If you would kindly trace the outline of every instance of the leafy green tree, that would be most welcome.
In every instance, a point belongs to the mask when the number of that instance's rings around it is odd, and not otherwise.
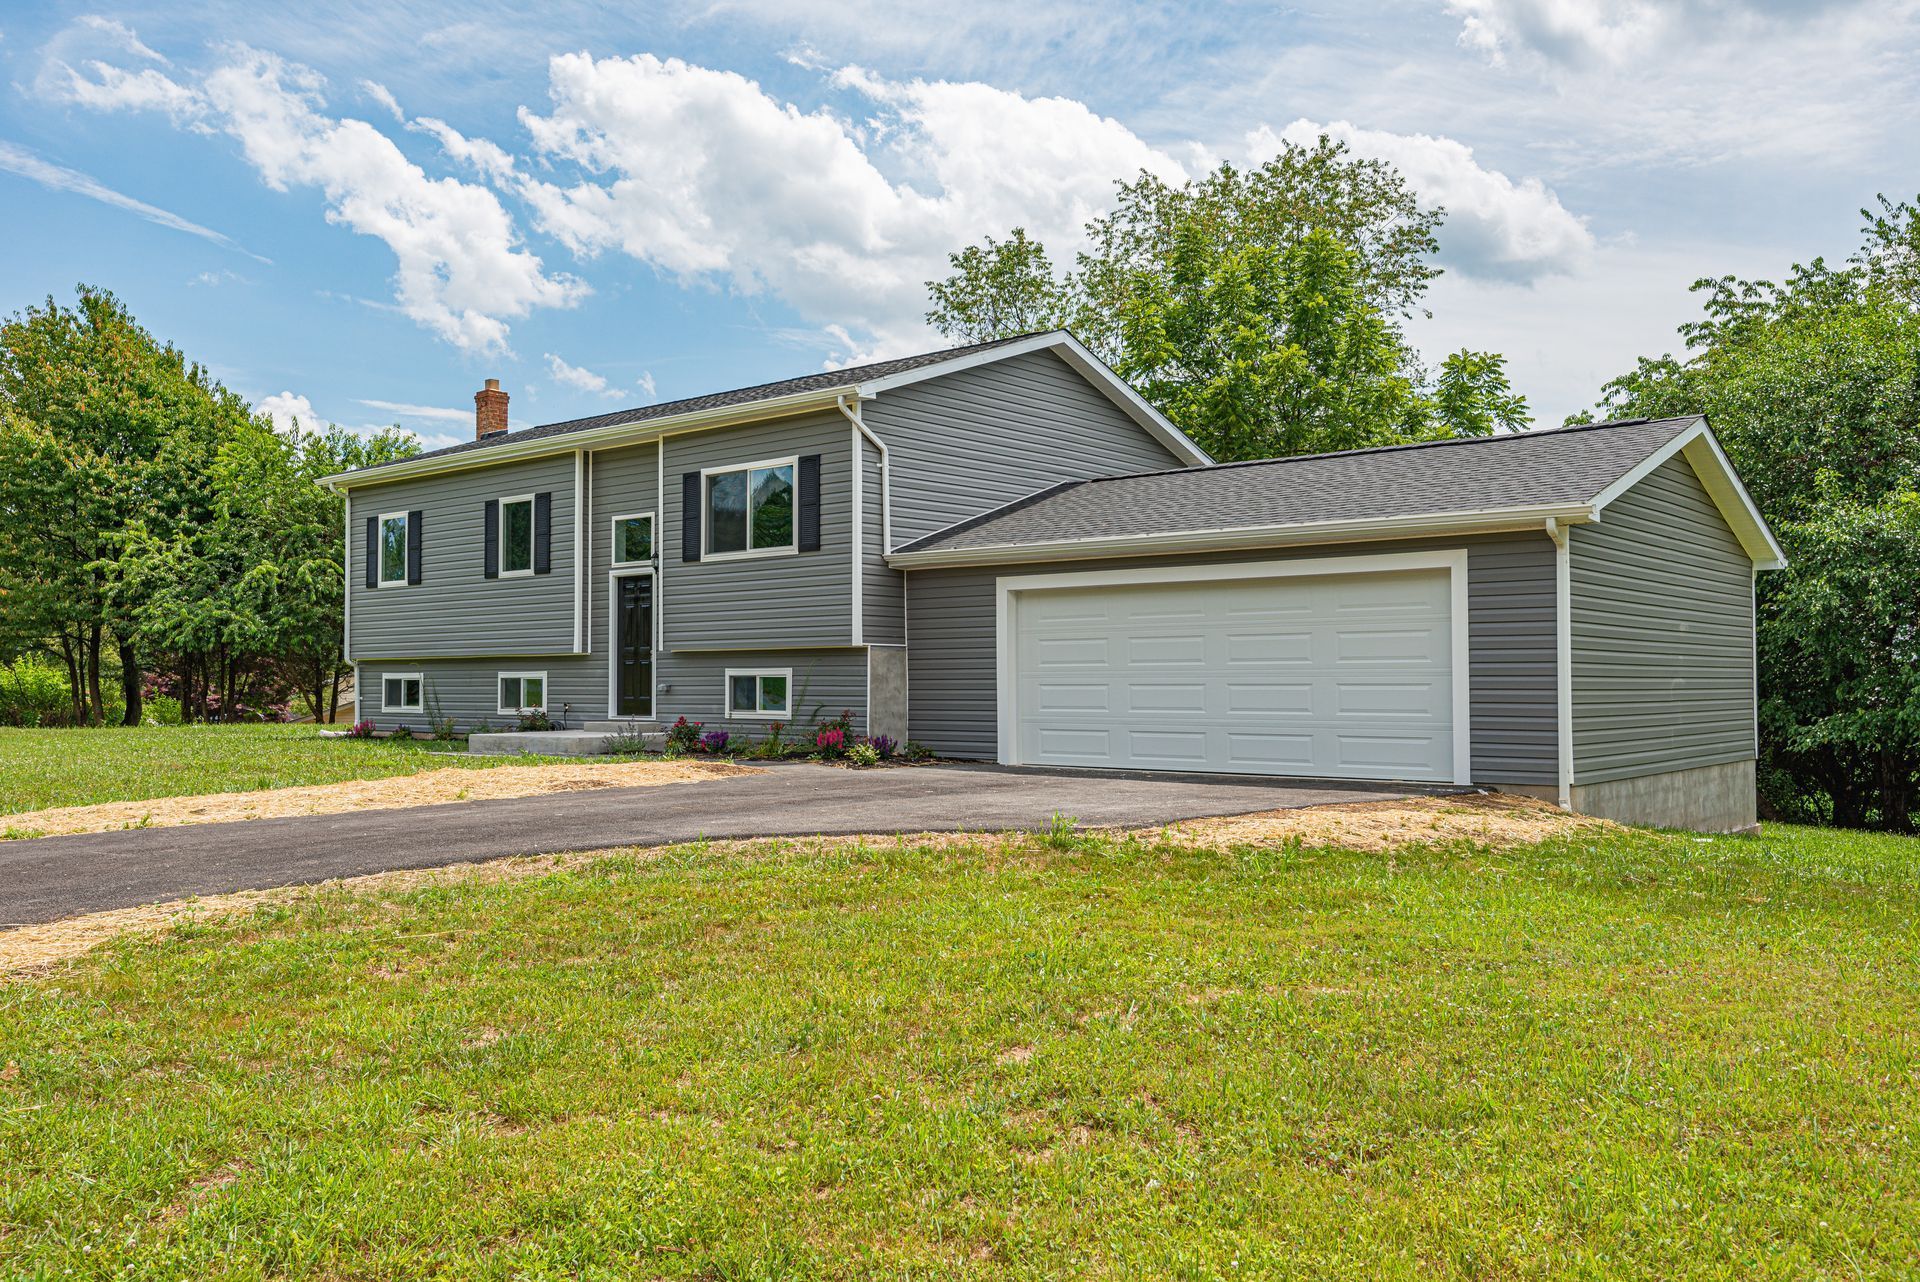
[[[1448,358],[1434,387],[1398,325],[1415,310],[1438,269],[1430,263],[1444,211],[1424,208],[1400,174],[1385,162],[1351,157],[1344,145],[1323,137],[1312,147],[1288,144],[1270,162],[1246,172],[1227,164],[1196,181],[1175,185],[1148,174],[1118,185],[1115,209],[1088,225],[1089,247],[1065,276],[1058,276],[1044,248],[1021,230],[950,255],[950,276],[929,283],[929,322],[951,338],[972,342],[1054,326],[1070,328],[1217,458],[1229,460],[1387,443],[1522,424],[1526,403],[1513,393],[1498,355],[1467,352]]]
[[[1768,802],[1784,814],[1910,829],[1920,758],[1913,679],[1920,657],[1920,546],[1913,493],[1920,486],[1920,300],[1913,281],[1914,208],[1882,201],[1882,213],[1868,216],[1864,247],[1842,268],[1816,260],[1777,282],[1722,278],[1697,281],[1704,314],[1681,329],[1686,352],[1641,359],[1633,370],[1605,384],[1596,415],[1609,418],[1704,413],[1790,556],[1788,569],[1758,580],[1763,774]]]
[[[988,236],[983,243],[949,255],[952,273],[945,281],[929,282],[931,310],[945,334],[966,343],[1058,328],[1068,322],[1068,300],[1043,245],[1029,237],[1025,228],[1015,227],[1004,241]]]

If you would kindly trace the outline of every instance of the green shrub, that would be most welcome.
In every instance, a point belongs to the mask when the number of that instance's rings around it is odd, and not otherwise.
[[[146,698],[143,702],[142,723],[148,725],[175,726],[182,724],[183,716],[181,704],[177,698],[163,695],[154,695]]]
[[[415,737],[411,727],[403,724],[396,727],[388,736],[391,741],[410,741]]]
[[[26,656],[9,665],[0,666],[0,724],[15,726],[37,726],[66,723],[71,717],[71,703],[64,669],[40,656]]]
[[[862,742],[855,744],[846,750],[846,759],[850,765],[865,767],[878,765],[882,758],[880,750],[872,743]]]

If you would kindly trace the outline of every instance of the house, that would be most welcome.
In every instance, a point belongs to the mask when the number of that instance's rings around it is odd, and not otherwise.
[[[384,730],[433,718],[504,728],[529,709],[584,728],[661,727],[681,716],[754,737],[849,710],[861,732],[919,741],[940,755],[1030,765],[1415,781],[1502,787],[1621,820],[1729,831],[1753,824],[1755,808],[1754,574],[1783,564],[1781,551],[1702,418],[1643,420],[1218,466],[1068,334],[1054,331],[519,431],[507,430],[507,396],[492,380],[476,397],[476,440],[328,480],[347,496],[348,658],[358,670],[359,714]]]

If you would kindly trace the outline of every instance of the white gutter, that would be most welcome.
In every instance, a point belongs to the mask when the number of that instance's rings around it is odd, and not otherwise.
[[[376,468],[336,474],[321,479],[322,484],[339,489],[490,466],[510,461],[644,442],[683,431],[733,425],[832,409],[845,387],[801,393],[651,419],[577,430],[453,454],[405,460]]]
[[[836,406],[844,416],[848,417],[861,435],[876,448],[880,458],[883,518],[883,554],[891,555],[893,548],[891,529],[891,471],[890,452],[885,442],[865,425],[861,409],[862,392],[855,392],[852,396],[842,395],[836,400]]]
[[[1277,526],[1268,525],[1087,538],[969,548],[939,548],[888,555],[888,564],[898,569],[997,564],[1274,547],[1300,544],[1460,535],[1540,529],[1549,517],[1565,525],[1595,520],[1589,504],[1465,511],[1400,517],[1348,519]]]

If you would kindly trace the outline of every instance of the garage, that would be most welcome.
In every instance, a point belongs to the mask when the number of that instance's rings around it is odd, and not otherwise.
[[[1446,782],[1469,779],[1464,674],[1464,557],[1455,552],[1229,565],[1001,578],[1002,758],[1020,764]]]

